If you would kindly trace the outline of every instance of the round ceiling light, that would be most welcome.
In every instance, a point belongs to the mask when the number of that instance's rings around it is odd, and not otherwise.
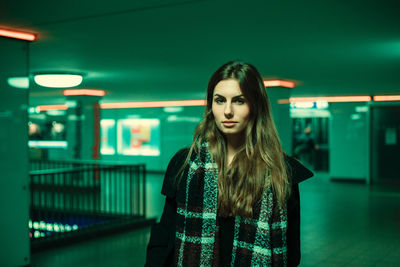
[[[34,81],[39,85],[45,87],[59,88],[63,88],[74,87],[80,85],[83,79],[82,75],[76,74],[38,74],[34,76]]]
[[[29,78],[27,77],[11,77],[7,79],[7,81],[8,85],[16,88],[23,89],[28,89],[29,87]]]

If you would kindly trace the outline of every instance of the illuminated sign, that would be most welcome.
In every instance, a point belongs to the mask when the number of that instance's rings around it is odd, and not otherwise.
[[[291,102],[290,105],[291,108],[310,109],[327,109],[329,105],[330,104],[326,101],[317,101],[315,102]]]
[[[117,123],[117,149],[119,154],[126,155],[160,156],[160,123],[159,119],[120,119]]]
[[[67,149],[68,147],[68,142],[66,141],[62,141],[40,140],[29,140],[28,142],[28,146],[32,148],[60,148]]]

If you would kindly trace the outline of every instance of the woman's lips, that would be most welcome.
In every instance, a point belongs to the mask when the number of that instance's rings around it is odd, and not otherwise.
[[[228,128],[234,127],[235,126],[237,122],[233,121],[223,121],[223,125]]]

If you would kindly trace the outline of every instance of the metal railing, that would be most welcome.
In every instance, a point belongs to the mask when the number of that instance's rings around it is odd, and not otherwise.
[[[140,220],[144,220],[146,216],[145,175],[145,165],[106,165],[82,163],[80,167],[77,163],[71,164],[67,162],[51,162],[40,166],[54,167],[59,166],[63,168],[36,170],[30,171],[30,220],[29,224],[31,231],[30,233],[33,247],[44,240],[58,240],[81,233],[95,232],[102,228],[119,227]]]
[[[34,159],[36,160],[30,160],[29,165],[30,171],[39,170],[57,169],[68,168],[77,168],[88,167],[103,166],[101,167],[109,166],[113,166],[120,165],[111,162],[107,163],[108,162],[101,162],[94,160],[67,160],[69,161],[61,160],[38,160]],[[125,164],[123,165],[127,165],[129,164]]]

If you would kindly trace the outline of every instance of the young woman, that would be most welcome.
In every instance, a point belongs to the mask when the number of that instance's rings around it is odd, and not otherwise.
[[[190,148],[180,150],[170,161],[165,177],[162,192],[167,197],[160,222],[153,226],[147,252],[147,266],[297,266],[300,261],[300,216],[298,182],[313,176],[311,172],[294,159],[284,154],[272,117],[269,100],[260,74],[252,65],[239,62],[228,62],[218,69],[212,76],[209,82],[207,92],[207,103],[204,118],[196,128],[192,144]]]

